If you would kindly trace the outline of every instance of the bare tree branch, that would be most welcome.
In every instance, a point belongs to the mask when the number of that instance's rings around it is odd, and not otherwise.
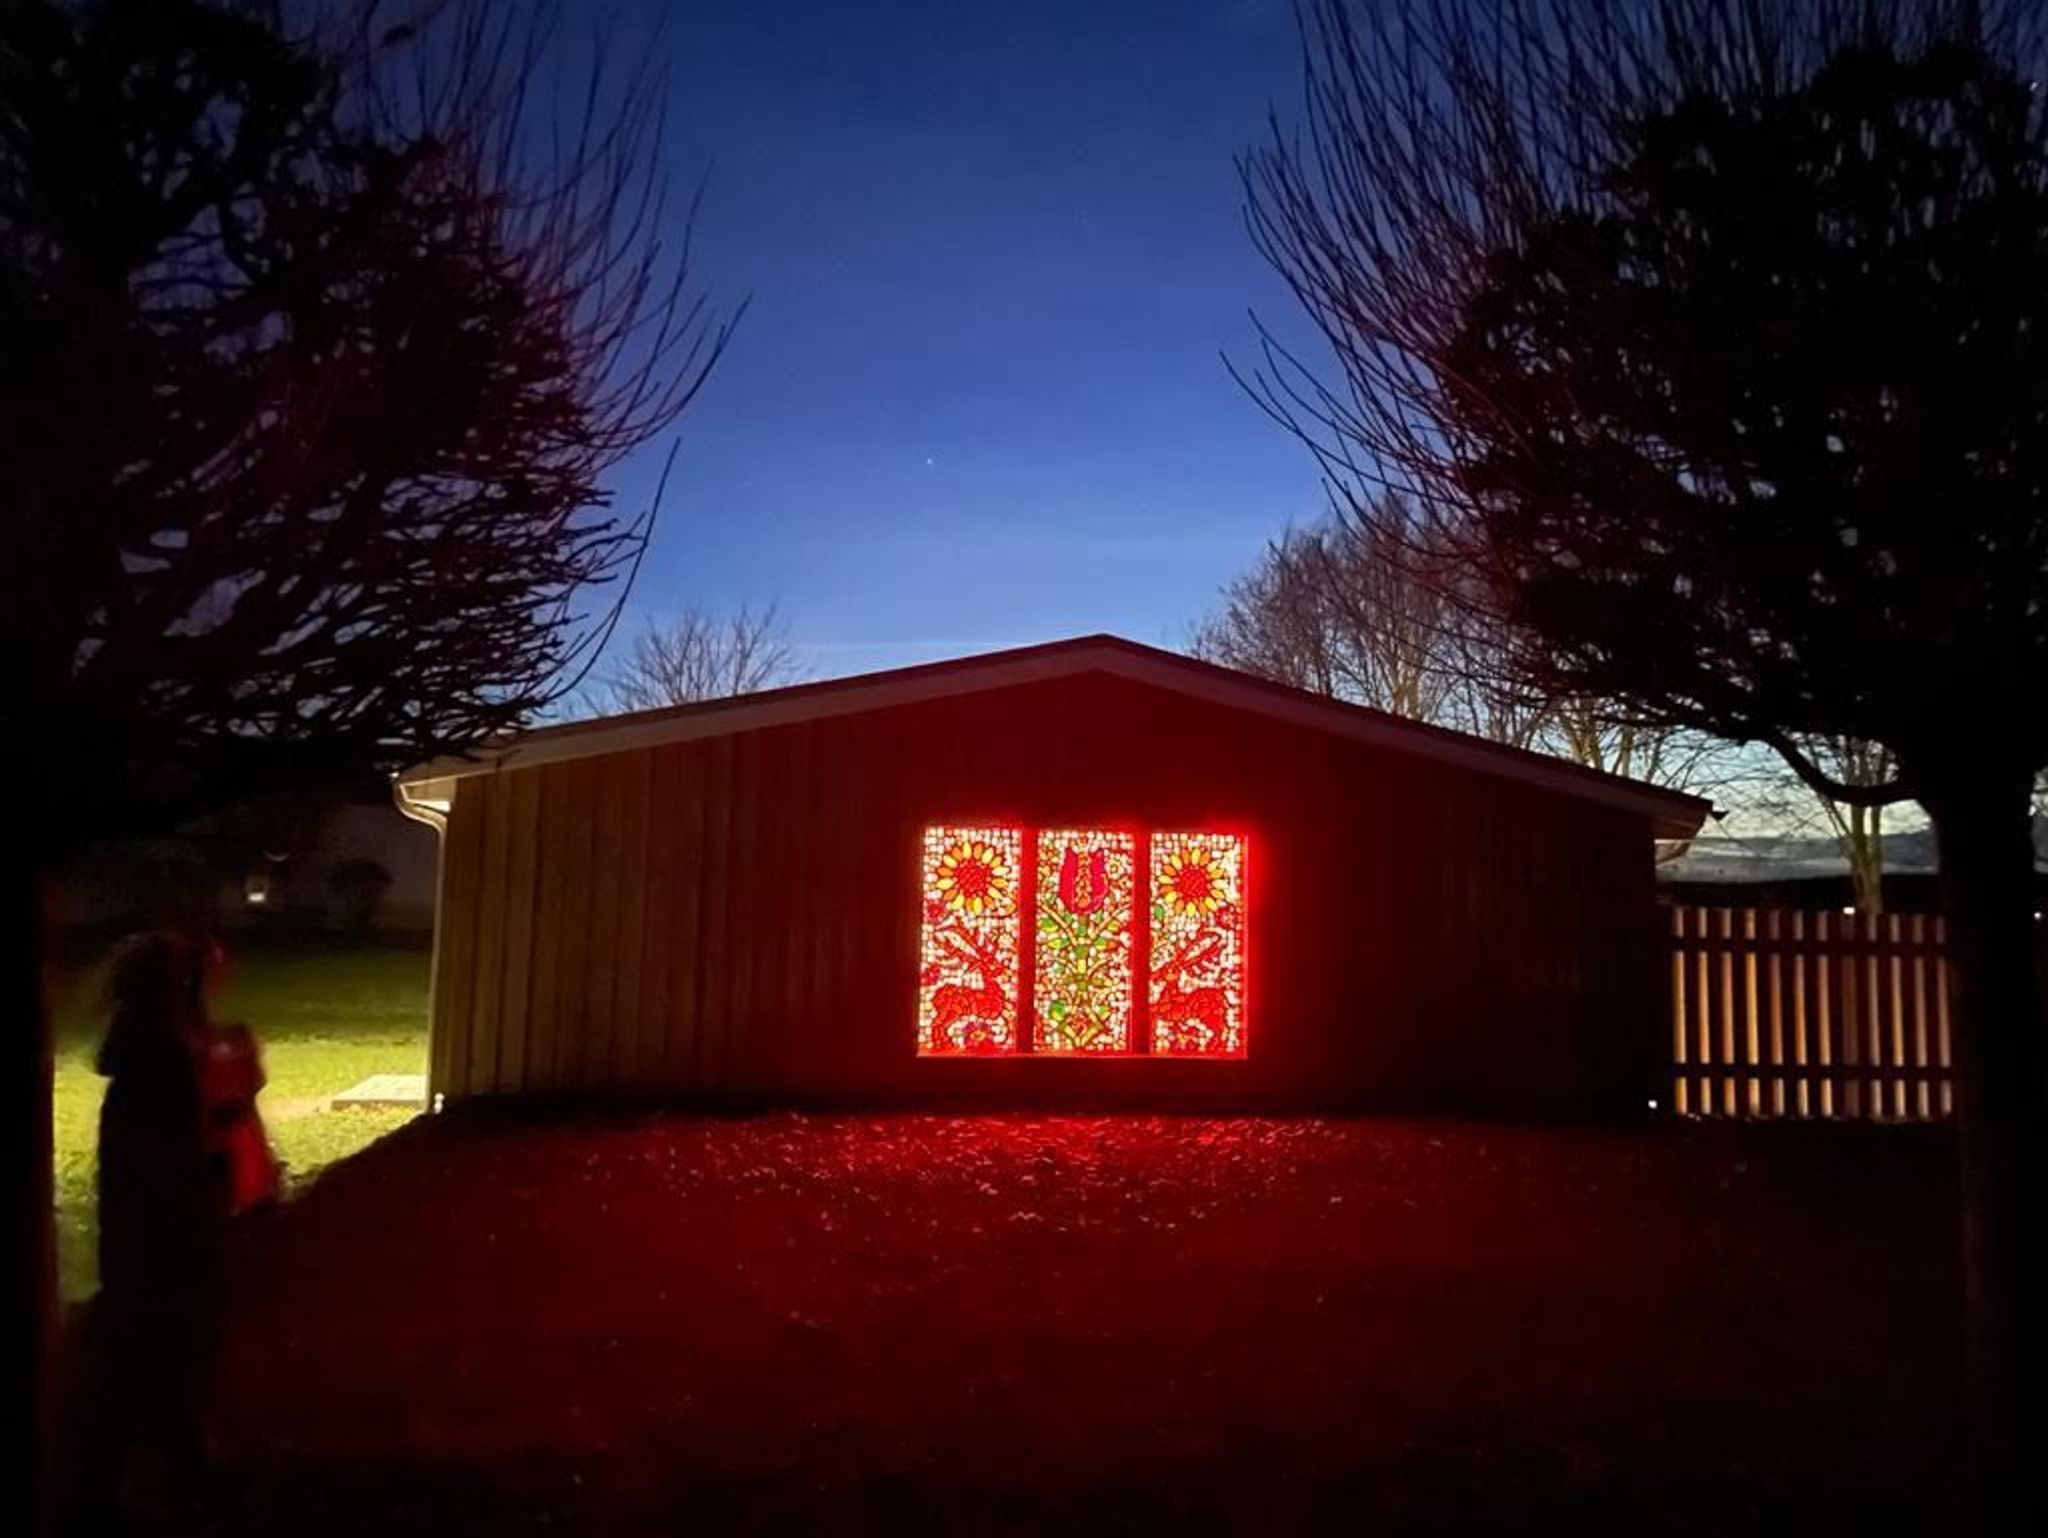
[[[774,604],[756,613],[745,606],[722,618],[692,606],[672,618],[652,620],[633,636],[624,662],[604,680],[597,701],[613,712],[635,711],[745,694],[803,680],[808,672]]]
[[[2048,15],[2037,7],[1921,0],[1550,4],[1548,0],[1312,0],[1304,6],[1306,116],[1241,161],[1252,237],[1335,350],[1331,379],[1270,335],[1240,377],[1267,411],[1310,445],[1348,516],[1371,520],[1395,492],[1406,511],[1388,544],[1453,604],[1490,609],[1511,625],[1513,672],[1538,693],[1602,699],[1634,717],[1745,740],[1962,741],[1992,724],[2037,765],[2048,758],[2048,725],[2036,711],[2023,726],[1931,659],[1924,637],[1952,632],[1965,679],[2002,677],[1995,698],[2048,678],[2048,642],[1967,615],[2048,613],[2048,538],[2027,502],[1987,487],[1978,524],[1925,519],[1959,484],[1934,474],[1927,435],[1954,437],[1946,464],[2006,464],[2020,482],[2035,473],[2031,409],[2010,387],[2030,366],[2010,352],[2042,290],[1993,245],[1916,250],[1989,198],[2023,230],[2048,129],[2037,81],[2048,66]],[[1970,262],[1950,292],[2014,294],[2005,322],[1981,326],[1934,296],[1907,306],[1879,271],[1944,284]],[[1837,799],[1915,796],[1924,753],[1904,750],[1886,786],[1834,784]],[[1799,163],[1776,144],[1823,144],[1854,120],[1867,126],[1845,159]],[[1850,239],[1863,220],[1889,265],[1836,267],[1827,242]],[[1904,563],[1933,534],[1950,542],[1916,586]],[[1678,199],[1684,223],[1663,234],[1643,211],[1654,197]],[[1930,135],[1955,146],[1947,161],[1914,149]],[[1919,199],[1920,225],[1894,217],[1898,198]],[[1872,340],[1917,366],[1890,372]],[[1511,538],[1518,507],[1546,514]],[[1801,282],[1831,284],[1825,311]],[[1759,612],[1741,594],[1774,594]]]
[[[2048,1255],[2037,1235],[2048,1186],[2048,1047],[2030,798],[2048,758],[2048,118],[2048,7],[1998,0],[1304,0],[1305,109],[1300,129],[1280,124],[1241,165],[1251,235],[1329,345],[1337,366],[1326,378],[1270,335],[1242,376],[1269,412],[1309,443],[1348,516],[1370,520],[1395,492],[1410,509],[1390,545],[1446,599],[1499,617],[1511,678],[1537,697],[1597,701],[1608,718],[1770,745],[1808,785],[1851,808],[1918,800],[1935,832],[1955,1015],[1980,1524],[1985,1532],[2038,1505],[2036,1401],[2048,1370]],[[1824,743],[1875,744],[1886,758],[1855,777],[1823,761]]]
[[[1549,752],[1609,772],[1699,790],[1714,776],[1709,740],[1697,733],[1626,719],[1589,701],[1534,693],[1511,678],[1499,619],[1457,594],[1455,570],[1432,570],[1425,558],[1428,538],[1392,494],[1376,499],[1370,518],[1338,516],[1306,530],[1289,530],[1269,547],[1256,565],[1225,588],[1219,609],[1196,629],[1192,649],[1205,658],[1280,682],[1516,746]]]
[[[732,334],[688,283],[688,214],[666,205],[658,49],[625,53],[564,31],[559,13],[484,3],[264,8],[178,0],[147,6],[71,6],[28,0],[0,20],[6,120],[0,123],[0,315],[18,388],[0,418],[0,446],[20,513],[8,650],[21,675],[2,708],[11,732],[62,745],[66,798],[108,830],[156,824],[232,794],[457,751],[525,719],[570,687],[610,630],[656,509],[614,510],[608,479],[623,457],[674,428]]]

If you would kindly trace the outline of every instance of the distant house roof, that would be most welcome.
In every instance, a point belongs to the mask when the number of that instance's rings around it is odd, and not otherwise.
[[[399,777],[400,787],[414,800],[431,800],[438,781],[602,755],[1093,673],[1123,678],[1330,734],[1646,815],[1660,838],[1687,838],[1696,833],[1711,807],[1694,796],[1279,684],[1200,660],[1106,635],[1095,635],[951,660],[827,680],[740,696],[541,727],[466,758],[445,758],[415,767]]]

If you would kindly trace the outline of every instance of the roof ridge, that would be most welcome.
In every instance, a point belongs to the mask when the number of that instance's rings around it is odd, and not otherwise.
[[[1325,695],[1107,633],[1091,633],[1050,642],[789,685],[782,688],[534,728],[465,758],[444,758],[406,770],[397,778],[407,785],[740,731],[996,687],[1053,679],[1093,669],[1192,693],[1231,707],[1261,711],[1312,729],[1330,730],[1593,799],[1628,804],[1675,830],[1669,836],[1691,836],[1710,807],[1702,797]]]

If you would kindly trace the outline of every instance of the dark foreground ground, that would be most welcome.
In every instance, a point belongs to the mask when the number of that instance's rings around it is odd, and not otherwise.
[[[254,1470],[242,1494],[171,1530],[304,1533],[605,1532],[1746,1532],[1946,1526],[1956,1479],[1957,1245],[1946,1137],[1922,1130],[1662,1127],[1617,1131],[1390,1121],[775,1116],[553,1122],[424,1120],[334,1169],[281,1218],[261,1296],[244,1314],[227,1396]]]

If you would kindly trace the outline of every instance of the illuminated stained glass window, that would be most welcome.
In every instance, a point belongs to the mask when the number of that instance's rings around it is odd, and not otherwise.
[[[939,826],[926,829],[922,854],[918,1051],[934,1056],[1145,1054],[1186,1058],[1242,1056],[1245,1050],[1245,844],[1239,835],[1206,832],[1136,834],[1102,830],[1040,831],[990,826]],[[1143,1030],[1133,1020],[1139,1000],[1148,1008]],[[1029,976],[1024,967],[1027,935],[1031,941]]]
[[[1212,833],[1156,833],[1150,840],[1151,940],[1148,981],[1153,1053],[1168,1055],[1237,1055],[1244,1051],[1244,845],[1240,836]]]
[[[922,867],[923,917],[921,946],[919,1051],[929,1054],[996,1054],[1017,1050],[1022,835],[1019,830],[982,827],[933,827],[925,832]]]
[[[1130,1050],[1133,988],[1136,841],[1131,834],[1100,831],[1052,831],[1037,834],[1035,949],[1032,1046],[1044,1053],[1124,1052]]]

